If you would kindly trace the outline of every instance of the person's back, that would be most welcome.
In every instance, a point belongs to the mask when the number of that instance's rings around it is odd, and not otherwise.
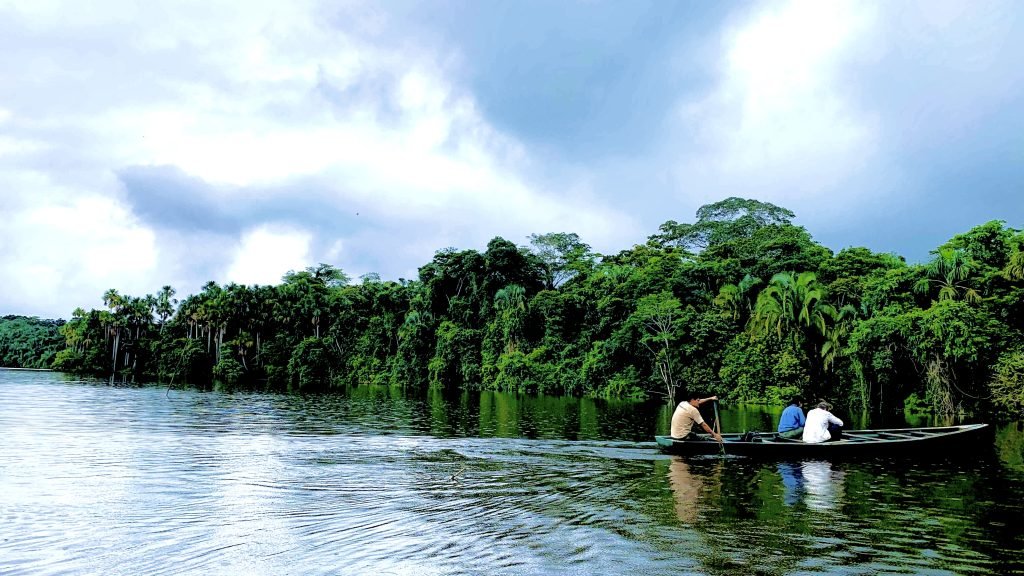
[[[671,422],[671,435],[676,438],[683,438],[688,436],[691,432],[694,424],[702,424],[704,421],[698,409],[690,404],[690,402],[684,401],[679,404],[673,414]]]
[[[670,433],[673,438],[684,439],[698,439],[698,435],[693,429],[695,424],[703,428],[706,433],[714,437],[719,442],[723,441],[721,435],[711,429],[703,419],[698,409],[701,404],[707,401],[717,401],[717,396],[701,399],[695,394],[691,394],[688,400],[680,403],[674,412],[671,420]]]
[[[824,401],[819,403],[817,407],[811,410],[807,414],[802,439],[805,443],[816,443],[825,442],[833,438],[829,428],[830,424],[840,427],[843,427],[843,422],[828,411],[829,405]]]
[[[783,412],[780,418],[777,431],[781,437],[788,438],[799,438],[802,436],[805,424],[805,417],[801,407],[802,403],[802,399],[798,396],[794,396],[789,405]]]

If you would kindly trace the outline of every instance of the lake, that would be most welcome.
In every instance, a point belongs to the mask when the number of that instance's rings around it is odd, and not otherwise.
[[[667,405],[485,393],[412,395],[385,388],[363,388],[337,396],[302,396],[111,386],[49,372],[0,371],[0,574],[371,574],[375,575],[490,574],[1004,574],[1024,571],[1024,425],[1003,423],[972,453],[925,461],[879,459],[861,462],[759,462],[737,457],[668,457],[657,452],[650,436],[667,430]],[[725,432],[770,428],[779,410],[728,407],[721,412]]]

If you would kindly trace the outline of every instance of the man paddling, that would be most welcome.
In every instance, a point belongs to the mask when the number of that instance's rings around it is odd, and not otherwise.
[[[701,404],[710,401],[717,401],[717,396],[700,399],[697,394],[691,392],[686,401],[679,403],[672,416],[670,433],[673,438],[688,440],[698,440],[703,438],[692,430],[694,423],[702,426],[705,432],[715,438],[718,442],[722,442],[722,436],[711,429],[702,417],[698,409]]]

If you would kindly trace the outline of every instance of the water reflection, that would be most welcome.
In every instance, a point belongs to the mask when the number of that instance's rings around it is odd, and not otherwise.
[[[691,472],[690,465],[680,457],[674,457],[670,463],[668,475],[670,485],[674,494],[676,514],[681,521],[688,524],[695,523],[697,519],[700,495],[703,485],[703,480]]]
[[[861,574],[1024,574],[1024,531],[1017,520],[1024,514],[1024,427],[1002,427],[987,450],[975,450],[968,462],[880,460],[835,463],[824,461],[781,463],[730,456],[666,457],[649,440],[660,407],[595,400],[520,396],[486,392],[405,394],[394,388],[361,388],[345,396],[292,396],[136,388],[63,383],[49,375],[7,375],[0,375],[0,574],[107,573],[384,574]],[[736,410],[734,427],[753,427],[764,413],[752,412],[742,418]]]
[[[692,524],[696,522],[700,514],[703,499],[709,490],[719,485],[722,468],[722,461],[716,461],[706,470],[697,470],[692,464],[682,457],[676,456],[669,461],[668,474],[669,484],[674,495],[676,516],[685,524]]]
[[[793,506],[801,500],[804,492],[804,481],[801,463],[782,462],[777,465],[779,473],[781,476],[784,488],[784,495],[783,500],[786,505]]]
[[[998,449],[999,457],[1004,466],[1017,472],[1024,472],[1024,422],[1015,422],[1002,426],[996,433],[996,445]]]
[[[806,461],[802,465],[807,497],[806,502],[809,508],[817,510],[830,510],[836,507],[842,499],[845,476],[845,472],[840,469],[835,469],[830,461],[821,460],[817,461]]]
[[[845,471],[836,467],[832,462],[825,460],[812,460],[801,462],[782,462],[776,465],[784,487],[783,502],[790,507],[802,501],[809,508],[815,510],[831,510],[840,505],[844,493]]]

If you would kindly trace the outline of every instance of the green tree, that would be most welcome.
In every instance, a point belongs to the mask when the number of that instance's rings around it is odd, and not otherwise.
[[[1007,351],[1001,355],[995,366],[990,384],[993,402],[1018,418],[1024,416],[1024,348],[1015,348]]]
[[[123,307],[125,303],[125,299],[120,295],[116,289],[111,288],[106,291],[103,296],[103,302],[109,310],[109,314],[104,317],[109,328],[109,332],[111,343],[111,379],[116,375],[118,368],[118,362],[120,354],[120,346],[122,326],[125,324]]]
[[[808,339],[807,329],[811,329],[821,336],[827,335],[828,322],[837,316],[835,308],[826,302],[824,289],[817,280],[814,272],[803,272],[799,274],[787,273],[780,273],[773,276],[768,285],[758,296],[750,323],[751,332],[759,337],[773,332],[779,339],[790,338],[798,348]]]
[[[210,283],[176,303],[169,285],[152,296],[134,297],[109,289],[99,310],[76,310],[69,322],[57,328],[66,348],[47,352],[43,344],[55,328],[19,319],[0,324],[0,358],[10,362],[51,362],[54,367],[79,373],[145,379],[303,391],[382,383],[407,387],[494,388],[514,391],[636,397],[660,394],[680,383],[701,383],[736,401],[773,402],[796,390],[818,393],[872,410],[925,400],[935,411],[969,409],[991,393],[1006,410],[1014,411],[1016,356],[1024,329],[1024,234],[997,221],[980,225],[943,243],[928,266],[909,266],[898,256],[849,247],[835,255],[793,222],[793,212],[761,201],[730,198],[701,208],[693,225],[668,221],[647,243],[599,257],[572,232],[533,235],[528,248],[494,237],[483,251],[442,249],[420,269],[417,280],[384,281],[372,272],[353,285],[340,269],[323,263],[287,274],[274,287]]]
[[[724,200],[703,206],[697,210],[697,221],[693,224],[681,224],[670,220],[661,225],[659,234],[651,236],[648,241],[658,246],[674,246],[689,251],[697,251],[741,237],[750,237],[757,229],[767,226],[789,224],[795,216],[792,211],[772,204],[756,200],[731,197]]]
[[[11,316],[0,317],[0,367],[27,368],[49,368],[62,348],[65,340],[61,333],[66,325],[62,320],[42,320],[35,317]]]
[[[520,285],[512,284],[498,291],[495,297],[495,308],[497,312],[497,319],[500,324],[502,336],[505,344],[505,352],[509,353],[518,349],[524,334],[525,321],[528,310],[525,290]]]
[[[673,372],[671,346],[677,321],[679,320],[681,309],[680,302],[668,291],[642,297],[637,304],[635,315],[646,331],[640,342],[646,347],[653,357],[654,363],[670,404],[675,404],[675,392],[676,382]]]
[[[582,242],[576,233],[550,233],[541,235],[535,234],[528,236],[534,253],[540,261],[542,266],[545,289],[554,290],[560,286],[566,281],[583,272],[591,270],[594,265],[594,256],[591,251],[590,246]]]
[[[745,323],[753,311],[757,289],[762,283],[761,279],[753,277],[748,274],[737,284],[727,284],[723,285],[714,300],[714,304],[722,309],[725,315],[741,325]]]
[[[438,326],[435,353],[429,363],[430,381],[431,387],[448,388],[471,388],[479,386],[481,360],[479,344],[480,338],[477,330],[462,328],[453,322],[445,320]]]
[[[155,311],[160,320],[160,328],[162,332],[168,319],[175,313],[175,309],[179,301],[173,297],[176,293],[175,289],[168,285],[164,285],[156,296]]]
[[[329,348],[321,338],[309,337],[304,339],[296,346],[288,363],[289,386],[291,390],[301,392],[321,392],[330,388],[333,374],[331,352]]]
[[[1010,252],[1005,266],[1002,272],[1005,278],[1012,281],[1024,280],[1024,234],[1018,234],[1012,239],[1011,244],[1015,246]]]
[[[941,249],[926,269],[927,277],[920,280],[915,284],[914,289],[917,293],[928,295],[937,294],[937,300],[962,300],[973,303],[981,302],[981,294],[970,285],[969,281],[972,271],[972,267],[965,253],[961,250],[945,248]]]

